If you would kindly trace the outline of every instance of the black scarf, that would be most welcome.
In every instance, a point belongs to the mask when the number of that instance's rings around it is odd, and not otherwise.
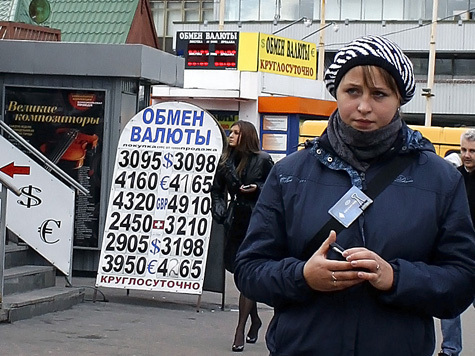
[[[398,111],[390,123],[382,128],[372,131],[366,132],[357,130],[346,124],[342,121],[337,109],[330,117],[328,123],[327,132],[330,145],[338,156],[358,170],[364,173],[368,168],[372,160],[380,156],[390,149],[398,137],[398,133],[402,126],[402,120]]]

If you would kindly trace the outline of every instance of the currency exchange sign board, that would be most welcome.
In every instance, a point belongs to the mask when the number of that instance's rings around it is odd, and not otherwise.
[[[10,191],[8,193],[6,211],[6,226],[37,252],[67,276],[71,276],[72,266],[72,252],[73,248],[75,192],[40,165],[2,136],[0,136],[0,173],[3,179],[10,183],[21,191],[21,195],[18,197]]]
[[[164,102],[145,109],[132,118],[121,134],[116,157],[96,284],[105,287],[201,294],[203,285],[208,246],[212,223],[210,190],[223,145],[222,131],[218,123],[209,113],[191,104],[179,102]]]

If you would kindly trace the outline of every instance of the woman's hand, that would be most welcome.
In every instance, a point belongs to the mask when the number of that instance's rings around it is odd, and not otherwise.
[[[363,247],[358,247],[356,248],[351,248],[344,251],[343,255],[353,268],[363,270],[358,272],[358,279],[366,280],[370,283],[377,289],[384,291],[391,289],[394,281],[394,272],[392,266],[386,261],[374,252]]]
[[[239,187],[241,193],[247,194],[248,193],[252,193],[256,191],[257,189],[257,184],[250,184],[248,185],[241,185],[240,189]]]
[[[313,289],[319,291],[336,291],[343,290],[363,282],[365,279],[358,276],[361,272],[353,270],[350,262],[330,260],[326,258],[331,243],[336,241],[336,233],[332,230],[327,238],[320,247],[304,265],[303,274],[308,285]]]

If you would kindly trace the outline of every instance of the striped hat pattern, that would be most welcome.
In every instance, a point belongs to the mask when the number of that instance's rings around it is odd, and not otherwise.
[[[327,88],[332,96],[336,98],[336,93],[338,85],[343,77],[351,68],[361,65],[372,65],[380,67],[388,71],[394,78],[398,87],[401,97],[401,106],[411,100],[415,92],[415,82],[412,63],[410,60],[395,43],[383,37],[374,35],[369,35],[354,40],[349,44],[338,51],[335,56],[333,62],[328,68],[324,78]]]

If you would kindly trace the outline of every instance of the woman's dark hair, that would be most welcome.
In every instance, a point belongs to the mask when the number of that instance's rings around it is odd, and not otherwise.
[[[364,84],[369,88],[375,88],[375,71],[379,72],[383,80],[390,90],[395,93],[398,97],[401,102],[401,94],[399,91],[395,78],[386,70],[382,68],[375,66],[366,65],[362,66],[363,72]]]
[[[225,151],[221,157],[220,164],[224,164],[233,153],[237,155],[241,159],[236,169],[239,177],[246,166],[246,165],[250,156],[260,151],[259,144],[259,140],[257,132],[253,124],[249,122],[240,120],[233,123],[232,127],[237,126],[239,127],[240,135],[238,144],[234,147],[227,145]]]

